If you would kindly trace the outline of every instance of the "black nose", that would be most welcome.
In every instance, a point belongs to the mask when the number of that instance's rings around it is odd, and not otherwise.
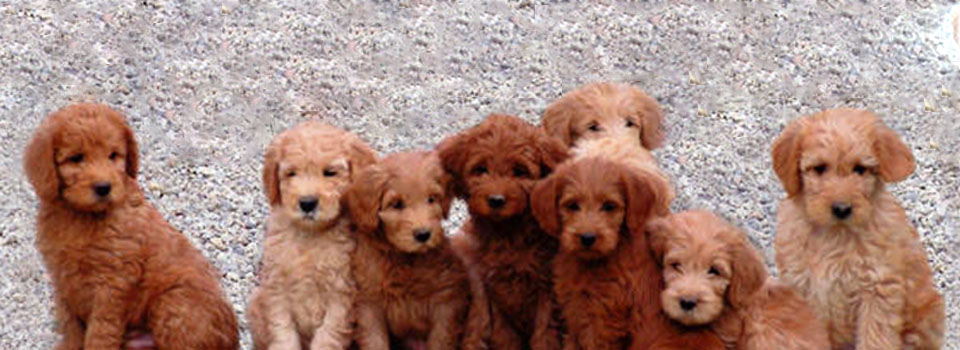
[[[591,233],[584,233],[579,236],[582,245],[587,248],[591,247],[596,241],[596,237],[595,234]]]
[[[696,307],[697,303],[697,301],[692,299],[681,298],[680,302],[679,303],[681,307],[684,311],[690,311]]]
[[[110,193],[112,185],[108,182],[98,182],[93,185],[93,189],[96,194],[101,197],[106,197]]]
[[[837,202],[832,204],[832,212],[835,217],[842,220],[848,218],[852,213],[852,206],[849,204],[841,202]]]
[[[299,205],[302,211],[307,213],[315,210],[318,204],[318,198],[310,196],[312,197],[303,197],[299,199]]]
[[[488,203],[489,207],[494,208],[494,209],[501,208],[506,204],[506,200],[504,196],[500,195],[491,195],[489,196],[488,197]]]
[[[432,234],[430,230],[428,229],[418,229],[414,231],[414,238],[419,242],[423,243],[429,240]]]

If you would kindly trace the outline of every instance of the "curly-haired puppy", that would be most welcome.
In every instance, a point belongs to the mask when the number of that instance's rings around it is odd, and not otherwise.
[[[348,221],[341,209],[341,195],[355,178],[360,170],[376,161],[376,154],[361,140],[353,134],[319,122],[304,122],[276,136],[266,151],[263,169],[263,185],[271,210],[264,246],[263,265],[260,278],[261,284],[249,303],[248,320],[256,349],[344,349],[351,343],[355,284],[349,261],[355,248],[355,241],[349,232]]]
[[[147,347],[155,346],[160,349],[238,349],[237,323],[231,306],[225,299],[218,283],[218,273],[188,239],[166,222],[155,208],[147,202],[136,181],[138,170],[138,147],[133,133],[120,113],[106,106],[91,104],[77,104],[56,111],[44,120],[27,147],[24,157],[25,172],[40,201],[37,223],[36,246],[43,258],[53,283],[56,317],[62,338],[57,348],[63,350],[120,349],[126,334],[149,334],[152,338]]]
[[[779,283],[768,274],[760,256],[742,231],[712,213],[704,211],[688,211],[653,220],[647,225],[648,239],[663,273],[667,288],[661,293],[662,308],[670,318],[689,326],[709,325],[731,348],[746,350],[782,349],[789,350],[822,350],[830,348],[825,329],[801,296],[790,288]]]
[[[533,192],[531,201],[534,214],[544,231],[559,238],[560,248],[553,265],[554,288],[567,331],[563,349],[603,350],[608,349],[699,349],[703,348],[722,349],[723,345],[713,332],[695,331],[683,333],[679,325],[672,323],[662,314],[659,301],[662,278],[643,231],[648,218],[666,214],[668,186],[658,174],[632,169],[602,158],[588,158],[565,163],[552,175],[537,185]]]
[[[774,169],[788,195],[779,206],[777,235],[775,240],[776,260],[783,281],[800,292],[825,324],[833,347],[839,349],[854,347],[859,350],[888,349],[939,349],[942,343],[945,316],[943,300],[932,284],[932,273],[918,235],[898,202],[885,188],[886,183],[902,181],[913,172],[915,165],[912,153],[895,132],[886,126],[872,112],[850,109],[836,109],[801,118],[790,123],[774,143],[772,151]]]
[[[443,170],[435,153],[393,153],[377,164],[364,170],[344,196],[345,205],[358,236],[358,247],[353,258],[353,267],[359,293],[356,301],[358,329],[357,339],[361,349],[388,349],[391,338],[399,345],[424,342],[428,350],[450,350],[459,348],[468,314],[470,289],[465,266],[455,254],[441,226],[451,204],[451,195],[448,190],[449,177]],[[478,346],[479,339],[475,333],[471,338],[473,349]]]
[[[490,342],[493,349],[557,349],[559,345],[555,308],[551,295],[551,276],[549,263],[556,251],[556,240],[541,232],[529,211],[528,197],[533,185],[567,157],[566,148],[558,141],[545,134],[543,130],[516,117],[504,115],[491,115],[482,123],[444,140],[438,147],[439,156],[446,172],[452,175],[455,195],[467,201],[470,218],[458,235],[454,236],[454,246],[483,284],[478,294],[489,302],[491,326]]]

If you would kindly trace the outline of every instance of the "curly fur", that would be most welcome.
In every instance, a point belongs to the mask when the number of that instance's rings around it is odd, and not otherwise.
[[[687,211],[651,221],[647,226],[648,238],[666,282],[666,288],[661,294],[662,307],[668,316],[684,324],[692,326],[709,325],[727,344],[728,348],[747,350],[781,349],[790,350],[821,350],[829,348],[825,328],[799,294],[769,276],[760,256],[742,231],[712,213],[703,211]]]
[[[861,350],[886,349],[939,349],[942,344],[945,317],[943,299],[932,284],[932,273],[918,235],[895,198],[885,188],[885,183],[901,181],[910,175],[915,168],[914,159],[908,147],[870,111],[837,109],[801,118],[789,124],[774,143],[772,152],[774,168],[789,196],[779,206],[777,235],[775,240],[776,260],[783,281],[803,295],[826,326],[833,349],[855,348]]]
[[[304,122],[276,136],[266,152],[263,173],[264,191],[272,207],[264,244],[263,265],[260,277],[261,285],[254,293],[248,309],[248,319],[255,349],[344,349],[350,345],[354,318],[353,306],[356,290],[349,259],[355,248],[355,241],[349,231],[348,221],[341,211],[341,196],[360,171],[376,161],[376,154],[355,135],[328,125],[315,122]]]
[[[344,201],[358,238],[358,247],[353,258],[353,267],[359,290],[356,303],[358,318],[358,342],[361,349],[388,349],[393,338],[393,348],[415,344],[430,350],[459,349],[476,349],[482,346],[477,328],[464,330],[470,311],[469,283],[465,266],[452,250],[441,225],[448,212],[452,196],[449,189],[449,178],[443,170],[435,153],[393,153],[376,165],[363,171],[345,195]]]
[[[482,319],[492,349],[559,349],[558,323],[552,296],[550,262],[556,251],[556,241],[541,231],[529,211],[529,193],[535,183],[544,177],[567,157],[566,147],[536,127],[516,117],[503,115],[491,115],[481,124],[445,139],[437,148],[444,170],[452,176],[454,193],[467,201],[470,218],[453,240],[454,247],[476,278],[472,294],[487,306]]]
[[[564,349],[646,349],[657,348],[676,349],[697,348],[723,349],[723,345],[713,333],[700,330],[687,332],[660,313],[659,299],[662,280],[642,229],[647,219],[667,213],[668,186],[657,173],[638,171],[602,158],[587,158],[565,163],[552,175],[537,185],[531,199],[534,214],[545,232],[559,238],[560,249],[553,266],[554,288],[568,332],[564,341]]]
[[[138,170],[138,149],[133,133],[120,113],[106,106],[91,104],[79,104],[66,107],[49,115],[37,130],[25,151],[24,169],[40,200],[36,244],[53,282],[56,317],[62,338],[56,349],[118,349],[122,346],[139,347],[124,341],[140,339],[145,332],[151,337],[146,346],[161,349],[238,349],[238,331],[234,312],[220,289],[217,272],[187,238],[166,222],[158,211],[146,201],[136,181]]]

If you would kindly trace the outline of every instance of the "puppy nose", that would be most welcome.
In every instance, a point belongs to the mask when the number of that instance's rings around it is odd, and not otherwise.
[[[488,197],[488,205],[492,208],[501,208],[506,204],[506,200],[504,196],[502,195],[491,195],[489,196]]]
[[[596,237],[595,234],[591,233],[584,233],[579,235],[580,240],[582,245],[587,248],[591,247],[596,241]]]
[[[93,189],[96,194],[101,197],[106,197],[110,193],[112,185],[108,182],[98,182],[93,185]]]
[[[306,213],[311,212],[317,208],[318,202],[318,198],[310,196],[311,197],[301,197],[299,200],[299,205],[302,211]]]
[[[696,306],[697,305],[697,301],[695,299],[681,298],[679,302],[679,303],[681,307],[684,311],[689,311],[693,310]]]
[[[431,235],[432,235],[431,230],[423,228],[414,231],[414,236],[415,240],[421,243],[424,243],[430,239]]]
[[[850,204],[841,202],[836,202],[832,204],[832,212],[835,217],[842,220],[848,218],[852,213],[852,207]]]

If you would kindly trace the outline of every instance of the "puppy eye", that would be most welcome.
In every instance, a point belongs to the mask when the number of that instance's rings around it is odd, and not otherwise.
[[[636,122],[635,124],[632,120],[627,120],[626,123],[626,127],[631,128],[636,126]]]
[[[109,155],[109,159],[112,160],[117,160],[115,159],[119,156],[118,152],[113,152]]]
[[[674,262],[670,264],[670,267],[675,270],[680,270],[681,266],[681,264],[677,262]]]
[[[610,212],[614,211],[617,207],[617,205],[615,203],[611,202],[606,202],[602,204],[601,210],[605,212]]]
[[[575,212],[580,210],[580,207],[578,203],[576,202],[572,202],[568,204],[567,203],[566,208],[570,211],[571,211]]]
[[[710,267],[709,271],[708,269],[708,274],[715,276],[719,276],[720,274],[719,270],[715,267]]]
[[[818,174],[821,175],[826,171],[827,167],[826,165],[822,164],[814,167],[813,166],[813,170]]]
[[[83,161],[84,159],[84,154],[80,153],[72,156],[68,158],[68,161],[74,163],[79,163]]]
[[[530,172],[526,167],[519,165],[518,165],[513,168],[514,177],[530,177],[531,173]]]
[[[391,206],[392,208],[397,210],[401,210],[405,208],[405,203],[401,200],[400,200],[393,202],[393,204]]]
[[[286,176],[289,177],[295,177],[297,175],[296,171],[290,171],[286,173]]]
[[[488,172],[488,170],[486,166],[481,166],[483,165],[472,168],[474,169],[470,172],[475,175],[480,175],[487,174]]]
[[[326,169],[323,171],[323,175],[326,177],[333,177],[337,175],[339,173],[335,170],[330,169]]]
[[[436,202],[437,201],[437,197],[435,196],[430,196],[427,201],[430,204],[432,204]]]
[[[593,132],[599,132],[600,130],[600,128],[598,124],[596,123],[591,123],[588,127],[589,130]]]
[[[863,166],[858,164],[853,167],[853,171],[859,175],[863,175],[866,171],[867,170],[866,167]]]

